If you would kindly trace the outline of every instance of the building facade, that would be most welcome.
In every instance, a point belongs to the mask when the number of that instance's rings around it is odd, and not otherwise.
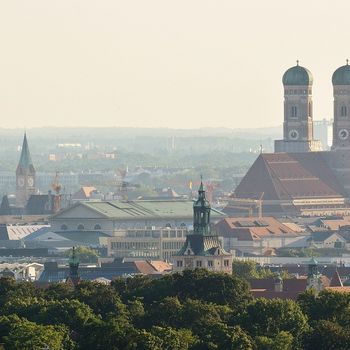
[[[313,139],[312,106],[312,75],[307,69],[298,65],[287,70],[283,77],[283,82],[285,94],[284,139],[275,141],[275,153],[264,153],[260,154],[236,189],[230,204],[225,212],[232,216],[242,216],[242,200],[247,202],[246,207],[251,208],[254,201],[259,200],[264,215],[274,216],[297,215],[309,216],[350,215],[350,101],[350,67],[348,63],[335,70],[332,79],[334,98],[333,140],[331,151],[321,151],[317,141]]]
[[[120,235],[107,238],[107,242],[108,256],[123,258],[137,258],[160,259],[164,261],[171,261],[174,254],[178,252],[185,242],[188,231],[187,229],[176,228],[172,229],[165,228],[149,229],[151,230],[141,229],[128,230],[121,232]]]
[[[145,200],[141,201],[93,201],[79,202],[63,210],[50,218],[51,227],[54,232],[67,231],[92,231],[97,230],[113,236],[115,232],[122,230],[134,229],[171,228],[180,228],[184,229],[192,227],[193,218],[192,213],[192,201],[178,200],[179,201],[153,200]],[[213,210],[213,214],[214,220],[221,220],[225,215],[217,211]]]
[[[174,263],[173,272],[180,272],[186,269],[204,268],[210,271],[232,273],[232,264],[233,256],[224,250],[217,234],[211,231],[210,221],[211,209],[209,202],[206,199],[202,181],[198,193],[198,199],[193,205],[193,232],[187,235],[186,240],[180,251],[174,255]]]

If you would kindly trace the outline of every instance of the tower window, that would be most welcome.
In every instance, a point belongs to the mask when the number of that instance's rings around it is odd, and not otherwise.
[[[342,106],[341,109],[341,116],[343,117],[347,116],[347,106]]]
[[[67,225],[63,224],[62,226],[61,224],[61,230],[65,231],[68,230],[68,229]]]
[[[297,107],[296,106],[292,106],[291,109],[291,117],[297,117]]]
[[[78,230],[84,230],[85,228],[83,224],[79,224],[77,227]]]
[[[182,260],[178,260],[177,263],[177,267],[183,267],[183,261]]]
[[[309,102],[308,105],[308,113],[309,117],[312,117],[313,116],[312,109],[312,102]]]

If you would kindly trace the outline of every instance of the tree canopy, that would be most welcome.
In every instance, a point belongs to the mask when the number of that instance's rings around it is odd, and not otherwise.
[[[0,343],[4,344],[5,349],[22,349],[107,350],[277,350],[350,349],[350,296],[345,293],[324,291],[318,294],[311,291],[303,293],[297,301],[276,299],[270,300],[261,298],[253,299],[246,281],[239,277],[199,269],[170,275],[157,279],[141,276],[116,280],[110,285],[81,281],[75,288],[67,283],[52,284],[45,288],[36,287],[33,283],[17,282],[8,278],[0,278]]]

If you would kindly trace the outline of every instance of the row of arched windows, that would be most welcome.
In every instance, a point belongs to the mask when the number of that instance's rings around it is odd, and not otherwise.
[[[85,226],[82,224],[80,224],[75,228],[80,231],[85,230]],[[62,224],[60,228],[62,231],[66,231],[68,230],[68,226],[66,224]],[[102,228],[100,224],[96,224],[93,229],[94,230],[101,230]],[[169,223],[168,222],[165,226],[165,228],[172,228],[172,225]],[[183,223],[179,226],[183,229],[187,227],[188,226],[184,223]]]
[[[79,224],[76,229],[80,231],[85,230],[85,226],[83,224]],[[68,226],[66,224],[62,224],[64,225],[61,225],[61,229],[62,231],[66,231],[68,230]],[[96,230],[100,230],[102,229],[101,225],[97,224],[96,224],[93,229]]]

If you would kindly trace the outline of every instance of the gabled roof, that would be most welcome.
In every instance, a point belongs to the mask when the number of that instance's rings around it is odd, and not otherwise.
[[[235,191],[235,196],[241,198],[259,198],[263,193],[263,200],[286,200],[310,198],[341,198],[347,195],[344,189],[340,184],[335,175],[326,162],[326,156],[321,152],[310,152],[306,153],[266,153],[260,154],[238,186]]]
[[[326,232],[319,231],[321,232],[316,232],[312,233],[311,237],[308,239],[310,240],[318,242],[323,242],[328,239],[334,235],[335,235],[343,241],[345,241],[345,239],[340,235],[334,232],[324,231]]]
[[[260,240],[263,236],[268,235],[296,235],[300,233],[294,231],[294,230],[280,222],[276,219],[272,217],[264,217],[260,218],[256,217],[244,217],[240,218],[230,217],[222,220],[215,225],[215,228],[220,236],[237,238],[239,240]]]
[[[212,235],[194,234],[190,234],[186,236],[186,241],[183,246],[178,253],[174,254],[177,256],[182,256],[187,255],[186,252],[190,249],[191,255],[200,256],[216,256],[219,251],[219,255],[230,255],[221,247],[221,243],[217,235]]]
[[[39,231],[46,232],[49,230],[49,226],[47,225],[0,225],[0,239],[3,240],[18,240],[25,239],[32,234],[33,234]]]
[[[82,186],[77,192],[73,194],[72,198],[75,199],[88,199],[91,197],[91,193],[94,191],[96,191],[96,188],[92,186]]]
[[[53,199],[52,197],[51,199],[49,194],[42,195],[40,194],[34,194],[36,195],[31,195],[28,200],[25,210],[27,215],[51,214],[53,211],[53,207],[52,203]]]

